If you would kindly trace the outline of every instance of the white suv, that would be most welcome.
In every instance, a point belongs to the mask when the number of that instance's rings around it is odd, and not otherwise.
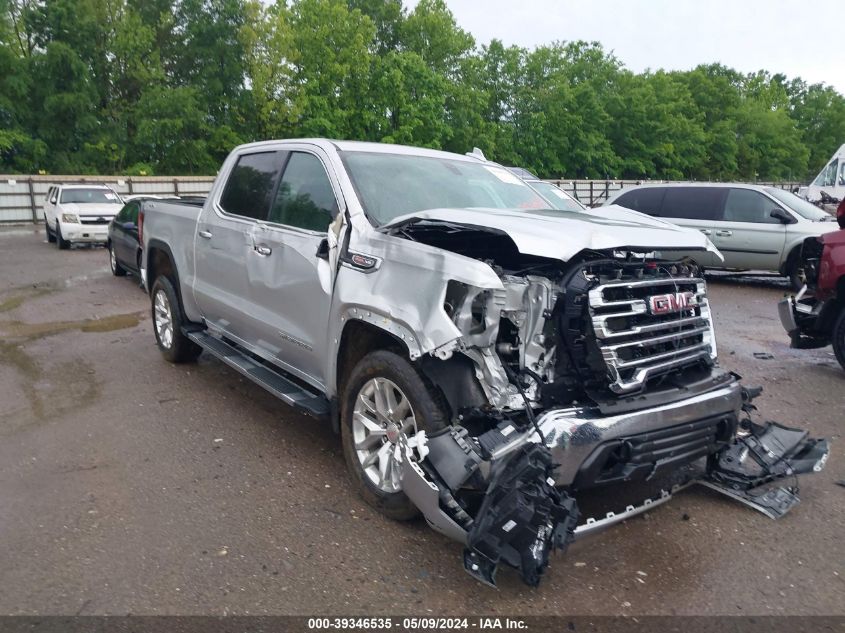
[[[92,243],[105,244],[108,237],[108,226],[111,219],[122,209],[123,203],[119,195],[106,185],[54,185],[49,188],[45,199],[44,210],[45,226],[49,242],[58,244],[59,249],[67,249],[74,243]]]
[[[698,264],[706,268],[773,271],[789,277],[793,286],[799,289],[804,285],[800,259],[801,246],[805,238],[836,230],[838,226],[834,217],[790,192],[774,187],[744,184],[718,183],[678,183],[674,184],[644,185],[625,189],[611,196],[606,204],[615,204],[659,218],[680,226],[698,230],[707,235],[723,256],[723,260],[711,252],[691,254]]]

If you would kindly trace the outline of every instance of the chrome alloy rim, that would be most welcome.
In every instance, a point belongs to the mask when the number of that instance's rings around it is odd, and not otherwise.
[[[170,349],[173,341],[173,326],[172,313],[168,298],[164,290],[160,289],[155,293],[154,306],[154,317],[156,333],[161,344],[165,349]]]
[[[116,256],[112,245],[109,246],[109,251],[110,263],[112,272],[115,272],[117,268]]]
[[[387,493],[401,492],[401,456],[399,442],[400,438],[413,437],[417,432],[415,416],[409,400],[398,386],[387,378],[377,377],[369,380],[361,388],[356,398],[353,412],[352,431],[357,456],[367,477],[380,490]]]

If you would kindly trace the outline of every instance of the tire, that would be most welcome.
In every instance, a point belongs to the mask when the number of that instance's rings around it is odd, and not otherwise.
[[[66,250],[70,249],[71,243],[70,241],[64,239],[61,232],[61,227],[57,219],[56,226],[56,240],[59,250]]]
[[[379,350],[368,354],[357,363],[342,388],[341,399],[341,440],[345,459],[354,484],[362,498],[370,505],[389,518],[396,520],[411,520],[420,512],[401,490],[401,484],[389,491],[391,476],[399,472],[395,461],[390,456],[394,448],[384,448],[389,444],[395,447],[395,441],[400,433],[399,428],[404,419],[406,438],[416,431],[424,430],[429,433],[444,428],[448,423],[445,406],[435,392],[408,360],[391,351]],[[362,404],[364,399],[372,405],[378,403],[375,392],[367,393],[376,383],[379,387],[385,394],[395,387],[392,401],[402,407],[400,395],[407,400],[413,425],[400,413],[390,423],[389,430],[385,430],[384,419],[373,412],[373,408]],[[379,475],[382,458],[367,468],[364,464],[367,458],[385,451],[385,460],[392,463],[386,468],[390,474],[384,478],[385,483],[382,487],[370,477]],[[367,416],[372,427],[359,422],[361,416],[354,417],[357,405]],[[368,442],[373,446],[358,450]],[[381,429],[377,420],[382,420]]]
[[[111,242],[107,243],[107,247],[109,254],[109,259],[111,272],[115,276],[121,277],[126,275],[126,270],[122,267],[118,261]]]
[[[831,340],[835,356],[843,369],[845,371],[845,307],[843,307],[833,327],[831,334]]]
[[[44,222],[47,239],[48,243],[56,243],[56,236],[51,230],[48,223],[46,217]]]
[[[165,276],[159,276],[155,281],[150,294],[153,328],[156,342],[163,356],[172,363],[184,363],[194,361],[202,353],[202,348],[186,337],[181,330],[186,321],[183,316],[177,294],[173,284],[170,279]]]
[[[800,251],[796,249],[789,255],[785,269],[785,273],[790,283],[791,288],[795,291],[801,290],[805,284],[805,279],[803,267],[800,260]]]

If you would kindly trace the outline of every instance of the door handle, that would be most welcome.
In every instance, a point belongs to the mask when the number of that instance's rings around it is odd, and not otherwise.
[[[208,231],[202,230],[198,231],[199,236],[205,239],[209,239],[212,237],[212,233]]]
[[[731,236],[733,234],[731,230],[727,230],[723,229],[721,230],[717,230],[715,233],[716,236],[726,237]]]
[[[257,245],[254,245],[253,249],[257,253],[262,256],[268,256],[272,253],[272,249],[268,246],[261,244]]]
[[[700,229],[700,233],[701,231],[704,235],[708,236],[712,234],[712,231],[709,229]]]

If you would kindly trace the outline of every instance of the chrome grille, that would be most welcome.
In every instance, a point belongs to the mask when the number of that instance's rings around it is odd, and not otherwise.
[[[105,225],[110,223],[110,218],[99,216],[80,216],[80,220],[81,224],[98,225]]]
[[[705,282],[698,278],[665,277],[645,280],[613,281],[600,284],[589,291],[589,309],[598,347],[608,370],[611,390],[619,395],[641,390],[650,379],[677,369],[716,357],[715,339]],[[673,300],[676,305],[660,314],[654,307],[658,304],[672,304]],[[678,296],[682,296],[682,306],[677,306]]]

